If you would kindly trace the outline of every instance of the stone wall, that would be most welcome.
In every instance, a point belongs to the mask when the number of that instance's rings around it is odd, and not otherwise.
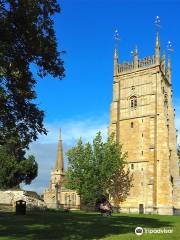
[[[1,189],[0,194],[0,203],[1,207],[6,206],[12,206],[13,209],[15,209],[16,201],[21,200],[27,201],[26,202],[27,210],[30,210],[34,208],[38,208],[42,209],[46,208],[46,205],[43,200],[37,198],[29,195],[28,192],[29,191],[19,190],[10,190],[2,191]]]
[[[75,191],[63,188],[62,188],[60,192],[59,190],[57,196],[55,190],[52,190],[46,189],[44,193],[44,201],[46,204],[48,208],[56,208],[60,207],[62,208],[79,209],[80,207],[80,198],[78,194]],[[57,197],[58,199],[55,198]]]

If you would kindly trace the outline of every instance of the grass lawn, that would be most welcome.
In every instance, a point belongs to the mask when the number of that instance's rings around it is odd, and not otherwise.
[[[56,240],[60,239],[65,240],[96,240],[94,239],[118,240],[151,239],[157,240],[161,239],[168,240],[180,240],[180,216],[168,216],[146,215],[113,214],[111,217],[105,217],[101,216],[97,213],[74,212],[66,213],[59,211],[48,211],[46,212],[33,212],[23,216],[18,216],[13,213],[0,213],[0,240]],[[173,233],[159,234],[144,234],[141,236],[136,236],[134,231],[137,226],[140,226],[144,228],[160,228],[173,229]]]

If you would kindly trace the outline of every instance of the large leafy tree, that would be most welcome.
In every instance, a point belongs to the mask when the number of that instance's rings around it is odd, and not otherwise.
[[[43,124],[44,112],[35,104],[36,94],[35,90],[36,80],[31,70],[32,68],[37,70],[37,74],[42,78],[48,74],[61,79],[64,75],[64,71],[63,62],[61,58],[62,52],[57,51],[57,43],[54,29],[53,18],[53,14],[60,12],[60,7],[56,0],[0,0],[0,145],[3,147],[1,159],[5,150],[9,154],[13,156],[9,158],[17,167],[20,162],[25,160],[25,151],[31,142],[37,139],[38,134],[47,133]],[[32,166],[37,170],[37,165],[35,165],[33,160],[32,165],[29,169],[30,172]],[[21,181],[21,170],[18,174],[19,184]],[[32,174],[34,177],[36,174]]]
[[[126,160],[126,154],[123,154],[121,145],[120,145],[114,141],[112,136],[105,142],[102,141],[101,133],[99,132],[94,139],[92,144],[88,143],[84,144],[81,139],[79,139],[76,146],[67,151],[68,162],[67,177],[66,182],[67,180],[66,186],[77,191],[81,198],[82,204],[95,205],[96,201],[104,196],[106,199],[110,195],[114,200],[115,204],[118,204],[126,198],[129,192],[131,186],[132,178],[128,170],[125,170]]]

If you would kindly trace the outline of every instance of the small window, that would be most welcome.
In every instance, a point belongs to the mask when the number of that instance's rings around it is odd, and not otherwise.
[[[69,204],[68,203],[68,194],[65,194],[65,205]]]
[[[131,100],[131,108],[135,107],[134,106],[134,102],[132,98]]]
[[[134,98],[134,106],[136,109],[137,105],[137,98]]]
[[[142,132],[142,139],[144,135],[143,134]]]
[[[137,106],[137,97],[136,96],[132,96],[130,99],[130,105],[132,109],[135,109]]]
[[[142,122],[143,124],[143,120],[142,118]]]
[[[134,127],[134,123],[132,121],[131,123],[131,128],[133,128]]]
[[[168,102],[168,97],[167,92],[165,92],[164,99],[165,104],[169,103]]]
[[[143,168],[141,168],[141,171],[143,171]]]
[[[173,186],[173,177],[171,175],[171,182]]]
[[[131,164],[131,168],[133,171],[134,167],[134,164]]]
[[[141,153],[143,156],[143,151]]]
[[[72,197],[72,205],[76,205],[76,196],[73,192],[71,199]]]

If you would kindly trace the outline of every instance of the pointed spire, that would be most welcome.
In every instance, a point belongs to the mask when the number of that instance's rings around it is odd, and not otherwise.
[[[114,59],[118,59],[118,50],[119,49],[115,48],[114,53]]]
[[[170,56],[168,56],[168,60],[167,69],[167,76],[169,80],[170,85],[171,83],[171,61]]]
[[[59,130],[59,141],[62,141],[61,134],[61,127]]]
[[[156,35],[156,39],[155,50],[155,62],[156,64],[160,64],[160,45],[159,34],[157,31]]]
[[[114,53],[114,75],[115,77],[118,73],[118,50],[115,46]]]
[[[161,69],[165,75],[166,67],[166,57],[165,52],[162,56],[161,63]]]
[[[138,50],[137,46],[136,46],[133,52],[133,58],[134,68],[138,68]]]
[[[168,60],[168,69],[171,69],[171,60],[169,55]]]
[[[156,36],[156,47],[160,47],[159,37],[159,33],[157,31]]]
[[[59,138],[57,152],[57,156],[55,168],[54,170],[59,170],[62,174],[64,171],[64,164],[63,153],[63,149],[61,135],[61,130],[60,128]]]

